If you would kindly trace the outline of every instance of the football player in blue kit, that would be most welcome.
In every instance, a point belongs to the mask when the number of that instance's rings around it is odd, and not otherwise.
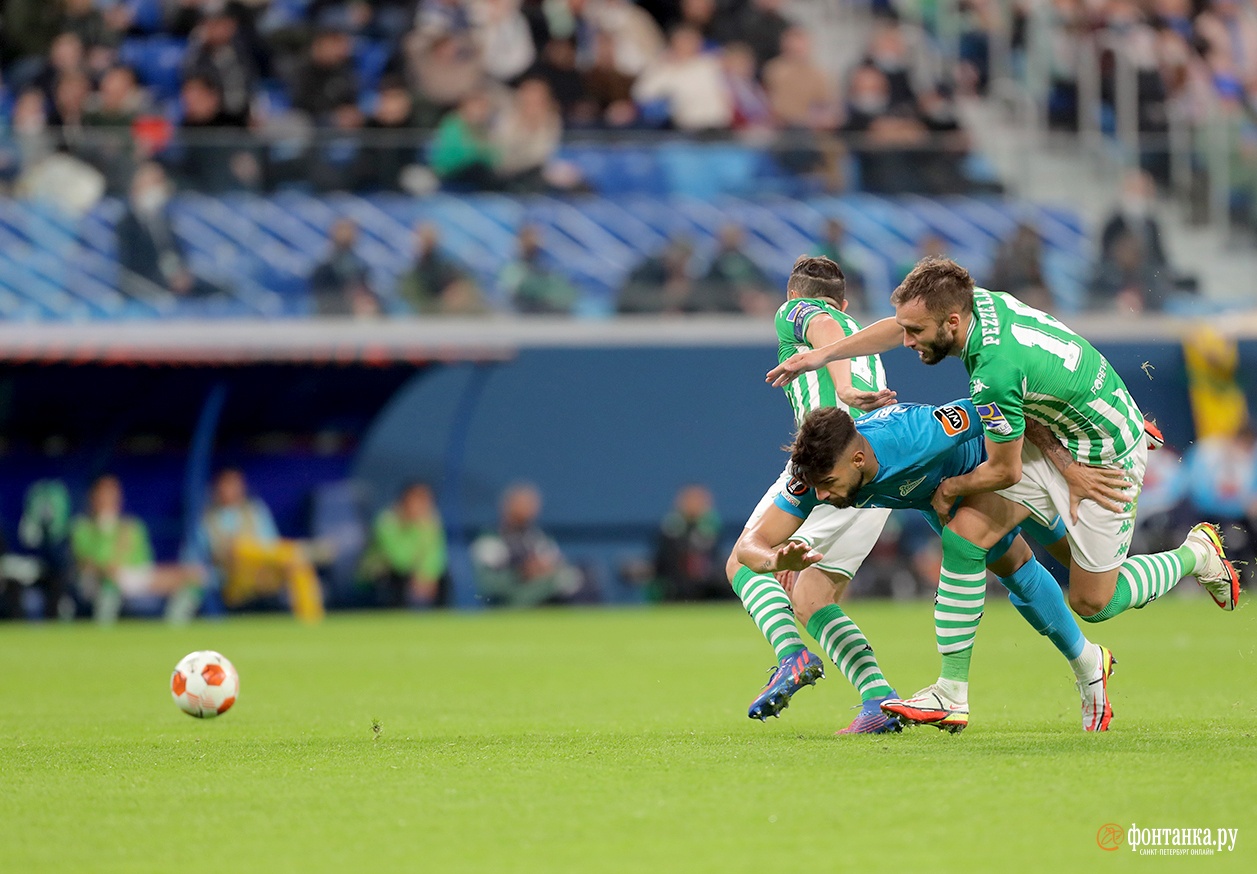
[[[941,406],[897,404],[855,419],[839,408],[822,408],[807,414],[790,449],[793,478],[780,492],[769,509],[739,541],[738,559],[746,566],[763,573],[805,569],[825,558],[808,544],[792,538],[815,507],[822,505],[920,510],[937,533],[942,528],[930,501],[940,481],[974,470],[986,457],[982,421],[968,399]],[[987,566],[1010,592],[1010,601],[1033,628],[1050,639],[1074,669],[1082,706],[1084,730],[1106,731],[1113,714],[1107,695],[1107,683],[1115,660],[1107,648],[1087,641],[1069,609],[1058,583],[1036,559],[1016,528],[988,552]],[[1073,464],[1063,453],[1046,453],[1058,459],[1078,500],[1085,498],[1116,503],[1124,500],[1124,482],[1113,472]],[[1020,527],[1046,547],[1053,556],[1068,560],[1070,550],[1060,518],[1047,528],[1029,519]],[[865,733],[898,730],[897,717],[882,712],[879,700],[864,701],[861,716]],[[806,623],[831,605],[822,599],[811,601],[795,592],[793,607],[799,620]],[[1037,444],[1061,446],[1048,429],[1028,419],[1028,437]],[[941,586],[935,603],[949,611],[972,609]],[[967,713],[953,713],[937,727],[956,733],[967,725]]]

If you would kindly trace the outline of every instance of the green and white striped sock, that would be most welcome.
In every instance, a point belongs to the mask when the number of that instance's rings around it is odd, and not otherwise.
[[[943,661],[941,679],[967,683],[971,651],[984,607],[986,580],[986,551],[949,529],[942,531],[943,561],[934,612],[937,644]]]
[[[848,680],[860,693],[862,701],[890,695],[893,691],[883,674],[868,640],[854,621],[850,619],[838,605],[827,605],[816,611],[807,623],[807,630],[817,641]]]
[[[758,574],[743,566],[738,571],[733,580],[732,585],[747,611],[775,652],[779,661],[783,658],[805,648],[797,627],[788,595],[772,575]]]
[[[1113,597],[1103,610],[1091,616],[1079,617],[1094,624],[1114,617],[1128,609],[1142,607],[1169,591],[1184,577],[1196,569],[1198,558],[1191,548],[1185,545],[1166,552],[1128,557],[1118,568],[1118,576]]]

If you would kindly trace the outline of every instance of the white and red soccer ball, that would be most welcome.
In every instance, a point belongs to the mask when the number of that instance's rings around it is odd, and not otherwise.
[[[187,655],[177,664],[171,678],[171,694],[177,706],[186,713],[196,718],[213,718],[226,712],[236,701],[239,691],[239,679],[236,669],[226,657],[214,651],[197,651]]]

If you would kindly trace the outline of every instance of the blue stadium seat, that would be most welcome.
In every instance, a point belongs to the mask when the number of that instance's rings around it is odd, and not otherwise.
[[[180,87],[182,66],[187,45],[186,40],[166,35],[154,35],[146,37],[130,38],[122,43],[119,50],[119,58],[122,63],[133,68],[142,84],[149,88],[157,100],[167,100],[177,97]]]

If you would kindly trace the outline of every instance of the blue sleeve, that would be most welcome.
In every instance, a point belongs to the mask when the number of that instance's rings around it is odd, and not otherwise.
[[[257,530],[254,534],[263,542],[273,542],[280,539],[278,530],[268,506],[258,499],[254,504],[254,513],[257,524]]]
[[[774,498],[774,505],[789,514],[800,519],[806,519],[812,510],[820,503],[817,499],[814,491],[797,479],[792,477],[787,484]]]

